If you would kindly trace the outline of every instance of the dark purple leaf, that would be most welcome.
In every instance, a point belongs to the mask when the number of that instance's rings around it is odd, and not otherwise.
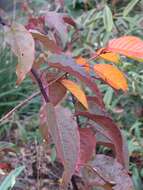
[[[118,161],[119,162],[125,167],[128,169],[126,165],[127,159],[126,161],[127,157],[124,151],[125,151],[124,144],[121,132],[117,125],[115,124],[111,118],[106,116],[93,114],[88,112],[84,112],[80,111],[82,112],[77,112],[76,115],[80,115],[88,118],[95,122],[99,125],[103,127],[106,131],[107,134],[108,132],[108,138],[109,136],[112,140],[113,145],[114,143],[115,149],[116,157]]]
[[[78,130],[76,122],[73,118],[73,116],[71,112],[67,109],[60,106],[56,106],[54,109],[54,107],[51,103],[47,103],[47,119],[49,130],[50,133],[56,147],[57,154],[64,166],[64,171],[63,175],[62,182],[63,189],[66,189],[71,178],[71,177],[74,173],[79,160],[80,152],[80,139]]]
[[[84,182],[89,185],[87,186],[91,189],[93,189],[93,186],[97,187],[97,186],[101,187],[105,187],[102,189],[108,190],[106,189],[117,190],[134,190],[133,184],[132,181],[127,172],[119,162],[117,162],[117,160],[111,157],[103,155],[96,155],[96,159],[93,161],[89,163],[89,165],[93,170],[93,171],[89,173],[89,168],[84,168],[82,172],[83,178],[84,176]],[[108,184],[108,188],[106,188],[107,183],[112,185],[112,189]]]

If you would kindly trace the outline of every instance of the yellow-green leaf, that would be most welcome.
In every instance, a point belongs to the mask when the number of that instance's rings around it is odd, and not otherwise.
[[[105,28],[107,32],[111,32],[113,27],[113,20],[112,13],[109,7],[107,6],[109,5],[105,5],[105,7],[103,13],[103,20]]]

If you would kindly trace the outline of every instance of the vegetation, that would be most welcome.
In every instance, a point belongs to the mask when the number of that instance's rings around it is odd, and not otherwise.
[[[1,181],[0,190],[15,189],[56,189],[71,189],[76,190],[80,189],[131,190],[141,190],[143,185],[143,137],[142,133],[143,119],[143,79],[142,75],[143,69],[143,47],[142,32],[143,28],[142,11],[143,1],[135,0],[127,1],[114,0],[110,1],[78,0],[73,1],[65,0],[52,1],[40,0],[32,0],[10,4],[6,1],[1,1],[0,22],[1,41],[4,42],[0,51],[0,63],[1,67],[0,88],[0,177]]]

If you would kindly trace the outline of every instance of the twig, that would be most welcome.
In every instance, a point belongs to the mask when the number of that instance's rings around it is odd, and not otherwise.
[[[75,104],[76,106],[76,100],[74,96],[72,95],[74,94],[71,94],[72,102],[74,106],[74,111],[76,111]],[[78,127],[80,127],[80,123],[79,116],[76,116],[76,121],[78,125]]]
[[[45,89],[41,80],[41,79],[38,74],[36,70],[37,69],[32,68],[31,71],[31,72],[35,78],[39,87],[42,94],[44,98],[46,103],[48,103],[50,101]]]
[[[71,181],[73,186],[73,190],[78,190],[78,187],[76,183],[76,178],[75,180],[76,176],[74,175],[72,175]]]
[[[23,107],[30,101],[37,96],[41,94],[40,93],[42,92],[39,91],[35,92],[35,93],[31,95],[27,98],[21,102],[15,107],[0,119],[0,123],[1,123],[5,120],[9,118],[13,113],[22,107]],[[57,81],[65,75],[65,73],[59,76],[55,79],[48,83],[47,87],[43,89],[46,89],[55,82]]]
[[[21,102],[15,107],[0,119],[0,123],[9,118],[15,111],[24,106],[35,97],[39,95],[40,95],[40,91],[38,91],[36,92],[28,97],[28,98]]]

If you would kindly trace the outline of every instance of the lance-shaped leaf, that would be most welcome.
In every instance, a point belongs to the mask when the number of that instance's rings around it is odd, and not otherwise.
[[[117,159],[121,164],[127,168],[128,166],[126,165],[127,161],[126,158],[127,160],[127,158],[124,151],[125,150],[124,145],[124,144],[121,132],[117,125],[113,122],[111,118],[107,116],[92,114],[94,113],[85,112],[79,111],[81,112],[77,112],[76,115],[80,115],[86,117],[95,122],[99,125],[103,127],[106,131],[107,134],[108,132],[108,138],[109,136],[111,140],[112,138],[112,143],[114,144],[115,148],[116,157]]]
[[[29,30],[32,35],[34,39],[39,40],[47,49],[53,53],[59,53],[62,51],[60,49],[53,40],[49,39],[49,37],[48,36],[43,34],[36,30]]]
[[[18,166],[20,167],[16,168],[10,172],[8,176],[4,179],[0,185],[0,190],[5,190],[12,189],[16,182],[16,179],[24,169],[26,167],[24,166]]]
[[[140,0],[131,0],[125,8],[124,7],[123,16],[125,17],[132,11],[134,7],[139,1]]]
[[[140,38],[133,36],[121,36],[123,37],[118,37],[120,38],[110,40],[108,44],[107,43],[107,48],[105,48],[109,51],[110,51],[121,54],[125,55],[125,56],[137,59],[142,59],[143,61],[143,40],[140,39]]]
[[[54,55],[49,56],[49,60],[48,64],[49,66],[57,68],[65,72],[67,72],[72,75],[78,78],[84,82],[96,95],[98,101],[100,105],[104,108],[104,104],[102,99],[102,95],[99,90],[95,82],[85,70],[79,65],[78,65],[72,57],[64,55],[52,54]]]
[[[80,102],[81,102],[86,109],[88,109],[88,105],[85,93],[84,92],[77,84],[70,80],[64,79],[63,78],[60,82],[75,96],[79,101]]]
[[[124,91],[127,91],[128,88],[127,81],[123,73],[118,69],[114,66],[109,64],[97,64],[94,66],[94,70],[100,78],[101,78],[108,84],[115,89],[120,90],[120,89]]]
[[[82,165],[86,164],[91,158],[95,150],[96,146],[96,141],[94,132],[90,129],[92,128],[81,128],[79,129],[80,139],[80,160],[79,164]]]
[[[25,29],[26,28],[22,25],[17,23],[13,23],[11,27],[5,27],[6,33],[6,42],[10,45],[12,50],[14,53],[18,58],[18,64],[16,68],[16,73],[18,78],[17,80],[17,84],[20,84],[24,79],[27,73],[31,70],[34,60],[35,45],[34,42],[33,38],[29,31]]]
[[[80,141],[79,134],[76,122],[75,121],[71,112],[67,109],[60,106],[57,106],[55,109],[51,103],[47,103],[47,118],[49,130],[53,140],[56,147],[57,154],[64,166],[64,171],[62,181],[63,189],[66,189],[71,178],[75,171],[75,169],[78,163],[80,151]]]
[[[93,189],[94,185],[96,188],[97,186],[101,187],[105,187],[102,189],[108,190],[106,189],[119,190],[134,190],[134,187],[131,178],[128,174],[127,172],[119,162],[113,158],[108,156],[102,155],[98,154],[100,155],[96,155],[96,159],[94,161],[90,162],[89,166],[92,168],[92,172],[89,173],[89,168],[85,168],[82,173],[83,173],[85,183],[88,183],[89,189]],[[112,184],[112,188],[106,188],[105,184],[108,182]]]
[[[105,5],[105,7],[103,13],[103,20],[105,28],[107,32],[111,32],[111,31],[113,27],[113,20],[112,13],[109,7],[110,6]]]

